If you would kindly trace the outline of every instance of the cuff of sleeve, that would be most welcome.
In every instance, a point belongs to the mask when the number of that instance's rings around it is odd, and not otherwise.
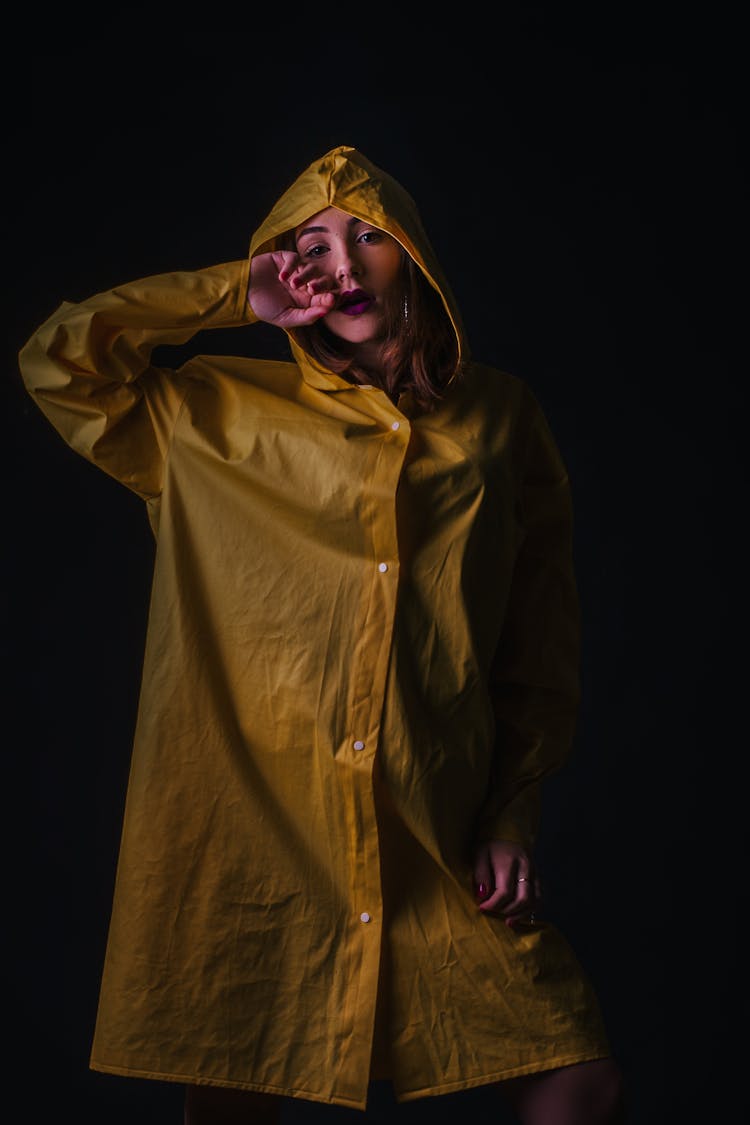
[[[238,291],[236,297],[237,303],[235,308],[235,312],[237,319],[246,323],[255,323],[259,320],[247,300],[250,276],[250,259],[248,258],[241,263],[239,272],[238,287]]]
[[[478,843],[493,840],[508,840],[520,844],[529,852],[535,843],[539,827],[541,804],[541,794],[539,784],[532,783],[517,793],[511,800],[480,817],[477,833]]]

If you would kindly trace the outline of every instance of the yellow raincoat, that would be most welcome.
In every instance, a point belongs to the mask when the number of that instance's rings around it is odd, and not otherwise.
[[[249,324],[249,258],[205,269],[150,277],[58,309],[20,351],[27,390],[70,446],[144,498],[157,544],[143,676],[113,908],[90,1066],[118,1074],[239,1087],[364,1109],[370,1077],[391,1077],[398,1101],[454,1091],[611,1053],[597,999],[568,942],[548,921],[511,928],[476,909],[471,852],[478,839],[503,838],[534,846],[541,779],[564,762],[571,743],[578,695],[578,610],[571,564],[571,512],[566,471],[534,395],[518,378],[467,359],[435,414],[420,414],[406,393],[394,405],[380,389],[355,385],[316,364],[293,342],[291,362],[199,355],[174,371],[149,363],[154,345],[185,342],[201,329]],[[385,229],[407,249],[442,298],[466,357],[461,319],[409,195],[356,150],[342,145],[314,162],[285,193],[252,239],[249,256],[273,248],[275,237],[331,204]]]

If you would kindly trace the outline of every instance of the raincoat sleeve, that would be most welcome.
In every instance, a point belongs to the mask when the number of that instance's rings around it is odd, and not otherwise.
[[[496,739],[490,791],[479,822],[479,840],[502,839],[515,841],[531,851],[538,833],[542,779],[562,766],[569,754],[575,729],[580,693],[580,634],[578,594],[573,569],[571,497],[567,472],[546,420],[533,395],[526,390],[527,425],[520,452],[518,471],[518,509],[522,530],[504,623],[491,669],[489,685],[496,725]]]
[[[248,259],[198,270],[157,275],[129,283],[76,304],[65,302],[35,332],[19,353],[19,366],[25,386],[62,438],[76,451],[147,500],[160,494],[166,453],[187,385],[179,371],[150,365],[151,351],[159,344],[184,344],[200,330],[237,325],[257,320],[245,301],[250,272]]]

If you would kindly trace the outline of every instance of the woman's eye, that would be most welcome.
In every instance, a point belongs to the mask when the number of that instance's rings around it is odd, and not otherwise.
[[[380,231],[373,230],[363,232],[360,237],[362,241],[368,242],[377,242],[383,237]]]
[[[324,245],[317,244],[305,248],[301,253],[303,257],[307,257],[316,258],[321,256],[328,251]]]

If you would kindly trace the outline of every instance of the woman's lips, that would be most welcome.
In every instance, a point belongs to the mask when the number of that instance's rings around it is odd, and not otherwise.
[[[348,316],[357,316],[367,311],[374,303],[374,298],[366,298],[366,299],[340,307],[339,311]]]
[[[374,302],[374,297],[362,289],[356,289],[342,295],[337,310],[349,316],[358,316],[365,312],[371,307]]]

